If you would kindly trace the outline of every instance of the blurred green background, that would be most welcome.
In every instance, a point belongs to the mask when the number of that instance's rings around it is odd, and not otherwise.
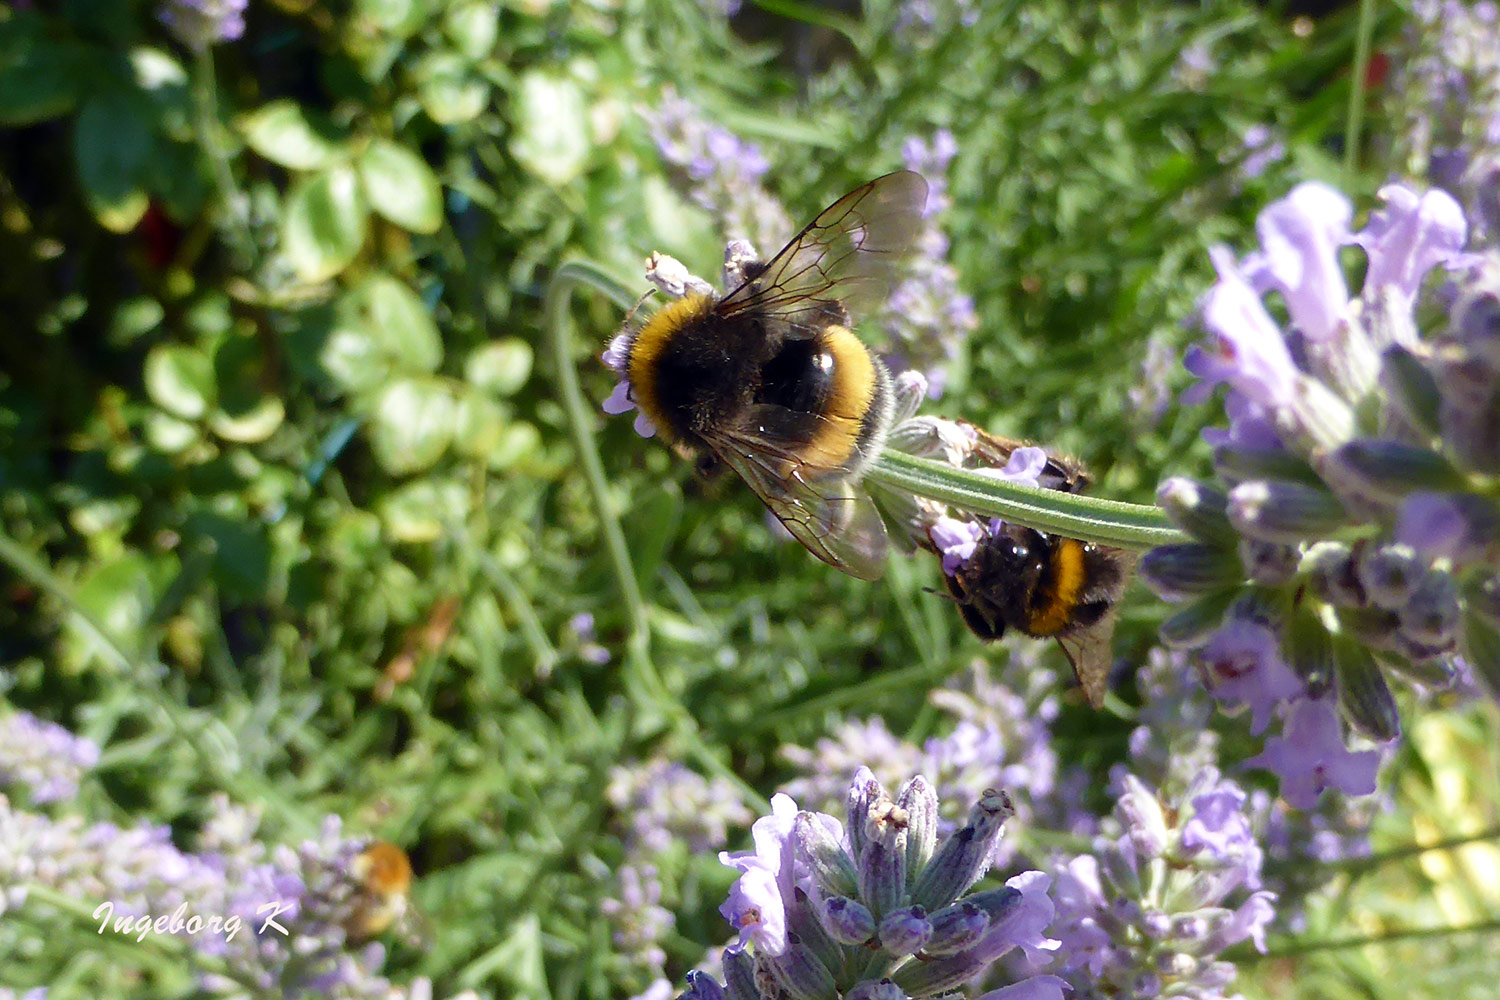
[[[933,220],[977,323],[951,342],[939,412],[1074,453],[1097,472],[1099,494],[1148,503],[1160,477],[1207,467],[1199,432],[1219,411],[1176,405],[1193,302],[1212,280],[1207,247],[1252,240],[1254,212],[1301,178],[1330,180],[1366,206],[1393,169],[1387,96],[1372,72],[1360,144],[1347,146],[1358,11],[1310,16],[1244,3],[728,3],[389,0],[253,2],[242,39],[195,48],[175,38],[145,1],[65,0],[0,6],[0,595],[3,700],[62,723],[106,748],[79,806],[96,819],[163,821],[185,836],[204,822],[214,791],[264,807],[270,841],[306,836],[327,812],[412,854],[424,943],[392,942],[385,974],[507,997],[627,996],[648,986],[600,918],[625,821],[604,798],[613,766],[654,755],[736,775],[764,796],[791,775],[779,747],[811,745],[845,717],[881,715],[914,742],[941,725],[925,694],[984,654],[940,597],[935,566],[897,558],[876,586],[843,577],[773,536],[754,497],[736,483],[699,484],[688,464],[596,410],[615,380],[597,360],[622,311],[580,288],[549,330],[542,307],[551,274],[569,256],[596,261],[643,291],[642,260],[657,249],[712,277],[747,198],[799,223],[863,180],[902,166],[905,143],[953,136],[945,210]],[[1254,996],[1493,996],[1494,951],[1468,937],[1327,950],[1248,965],[1242,991]],[[1346,879],[1313,913],[1309,941],[1494,917],[1500,890],[1494,853],[1408,857]],[[1387,844],[1471,834],[1496,822],[1496,713],[1479,706],[1405,744]],[[3,984],[60,984],[53,997],[193,995],[180,970],[121,948],[109,963],[80,965],[89,925],[25,912],[0,916]],[[726,933],[715,909],[731,873],[680,848],[661,867],[676,927],[663,946],[674,982]],[[1060,754],[1099,775],[1124,757],[1136,695],[1127,677],[1113,712],[1094,715],[1070,696],[1054,729]],[[754,145],[766,168],[712,189],[722,170],[671,161],[666,110]],[[1128,663],[1143,660],[1162,610],[1135,592],[1117,641]],[[1379,4],[1370,34],[1378,58],[1402,39],[1402,12]],[[590,409],[583,420],[560,402],[558,363],[575,368]],[[622,525],[629,573],[610,557],[602,514]],[[601,457],[603,480],[588,476],[580,447]],[[625,603],[626,575],[641,592],[638,614]],[[1037,649],[1062,686],[1067,665]]]

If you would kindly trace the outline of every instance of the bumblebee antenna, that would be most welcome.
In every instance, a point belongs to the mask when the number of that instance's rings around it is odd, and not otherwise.
[[[623,326],[629,328],[632,324],[636,313],[645,302],[656,294],[656,289],[652,288],[647,290],[634,304],[627,313]]]

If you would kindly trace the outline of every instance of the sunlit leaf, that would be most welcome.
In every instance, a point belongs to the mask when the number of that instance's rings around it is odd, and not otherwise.
[[[116,232],[126,232],[133,228],[149,206],[144,184],[155,144],[149,124],[142,116],[137,104],[121,93],[104,92],[89,99],[80,112],[74,130],[74,150],[79,178],[92,211],[104,227]]]
[[[249,146],[268,160],[293,169],[310,170],[330,165],[340,159],[343,151],[326,129],[315,126],[298,103],[289,99],[279,99],[240,117],[236,124]]]
[[[358,161],[358,168],[365,187],[365,193],[373,209],[386,219],[413,232],[433,233],[441,226],[443,216],[442,189],[433,171],[423,159],[410,149],[385,139],[376,139],[370,143]]]
[[[585,99],[580,87],[572,80],[539,70],[526,73],[516,96],[517,131],[511,142],[511,153],[528,169],[550,183],[559,186],[572,180],[582,172],[590,150]]]
[[[533,350],[529,344],[518,338],[510,337],[480,345],[470,354],[465,363],[465,379],[475,387],[497,396],[510,396],[519,390],[530,378],[533,362]]]
[[[363,243],[367,226],[367,210],[355,172],[349,167],[334,167],[305,179],[292,189],[286,203],[282,231],[285,253],[300,277],[309,282],[326,280],[340,272],[354,259]]]
[[[438,381],[430,379],[401,379],[386,387],[376,399],[371,437],[372,450],[376,459],[388,472],[398,475],[414,473],[430,467],[444,454],[453,438],[455,426],[455,403],[447,387]]]
[[[164,410],[186,420],[197,420],[204,416],[215,400],[216,392],[213,365],[208,356],[195,348],[179,345],[158,345],[147,355],[144,372],[145,387],[152,400]]]

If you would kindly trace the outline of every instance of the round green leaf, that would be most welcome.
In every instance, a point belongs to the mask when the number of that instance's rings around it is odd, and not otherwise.
[[[266,159],[286,167],[303,170],[315,169],[330,165],[340,158],[341,150],[325,129],[315,126],[296,102],[289,99],[279,99],[240,117],[236,124],[249,146]]]
[[[199,428],[194,424],[184,421],[165,413],[157,411],[148,414],[144,424],[144,433],[147,441],[155,450],[168,454],[178,454],[187,450],[200,440]]]
[[[187,420],[201,419],[213,403],[216,395],[213,365],[208,356],[195,348],[178,345],[157,345],[147,356],[144,368],[145,389],[153,402],[170,413]]]
[[[285,253],[299,276],[307,282],[323,281],[336,275],[354,259],[365,239],[367,214],[355,171],[346,167],[336,167],[321,172],[300,182],[288,196],[284,214],[282,236]]]
[[[495,4],[484,2],[459,3],[447,11],[445,22],[445,30],[455,47],[470,59],[479,60],[489,57],[493,52],[498,36],[498,11]]]
[[[440,227],[443,216],[442,191],[438,180],[426,162],[410,149],[385,139],[377,139],[371,143],[359,159],[358,166],[368,200],[376,212],[393,223],[413,232],[432,233]]]
[[[422,61],[415,71],[420,102],[433,121],[441,125],[456,124],[472,120],[483,111],[488,99],[488,86],[475,75],[467,62],[454,53],[435,53]]]
[[[384,273],[377,273],[370,276],[348,295],[348,299],[360,324],[365,327],[380,353],[389,358],[397,370],[433,372],[441,365],[443,354],[441,338],[435,323],[419,297],[403,283]]]
[[[511,151],[522,165],[553,185],[563,185],[578,176],[584,168],[590,148],[585,98],[579,86],[571,80],[536,69],[523,76],[517,96],[517,131],[511,143]]]
[[[541,439],[539,431],[533,424],[523,421],[515,421],[506,425],[498,443],[487,455],[487,464],[490,469],[496,471],[504,471],[522,460],[539,453],[541,448]]]
[[[511,337],[478,346],[469,356],[465,364],[465,378],[477,388],[501,397],[512,395],[527,382],[531,374],[533,362],[533,351],[530,345],[522,339]]]
[[[388,386],[377,398],[371,442],[375,458],[384,469],[393,474],[410,474],[430,467],[444,454],[452,440],[455,426],[455,404],[452,396],[443,384],[434,380],[403,379]]]
[[[466,457],[485,458],[502,444],[505,438],[508,419],[505,408],[494,400],[469,390],[462,394],[457,406],[455,449]]]
[[[154,144],[149,123],[142,117],[136,103],[123,94],[106,91],[90,99],[79,114],[74,133],[74,149],[79,178],[92,211],[104,227],[115,232],[126,232],[134,228],[149,206],[144,183]]]
[[[445,520],[460,520],[468,513],[465,492],[462,484],[447,482],[435,483],[429,479],[420,479],[389,492],[380,506],[380,515],[387,535],[392,541],[408,543],[425,543],[434,541],[442,536]],[[402,597],[415,592],[417,588],[407,586],[398,590]]]

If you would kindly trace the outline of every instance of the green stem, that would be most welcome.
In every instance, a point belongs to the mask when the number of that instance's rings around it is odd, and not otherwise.
[[[1494,827],[1472,834],[1458,835],[1428,844],[1411,843],[1376,854],[1326,863],[1318,867],[1326,869],[1340,869],[1348,871],[1362,871],[1429,852],[1447,850],[1482,841],[1500,841],[1500,827]]]
[[[999,517],[1034,529],[1101,544],[1138,549],[1188,540],[1184,534],[1172,527],[1159,508],[1032,487],[1009,482],[887,449],[867,473],[868,480],[886,488],[936,500],[978,515]]]
[[[232,249],[240,259],[241,270],[248,270],[254,260],[255,241],[246,212],[247,199],[238,189],[221,136],[217,99],[217,83],[211,50],[206,48],[196,53],[194,91],[195,125],[198,141],[210,163],[219,203],[228,215],[226,225]]]
[[[664,682],[649,654],[649,625],[635,571],[610,496],[593,431],[594,412],[584,400],[573,360],[568,309],[574,290],[580,286],[598,291],[625,310],[637,300],[628,287],[596,264],[576,260],[563,263],[552,278],[545,297],[544,316],[554,360],[561,399],[584,474],[598,514],[611,567],[624,605],[628,632],[624,657],[635,684],[629,686],[646,698],[671,722],[674,734],[684,742],[690,755],[705,769],[733,783],[750,806],[769,813],[769,801],[731,769],[705,744],[695,719]]]
[[[1270,950],[1263,954],[1252,952],[1234,955],[1234,962],[1245,963],[1292,957],[1322,951],[1350,949],[1411,939],[1448,937],[1457,935],[1492,932],[1500,929],[1500,917],[1465,925],[1424,928],[1400,928],[1375,934],[1308,942]]]
[[[1368,69],[1375,14],[1375,0],[1361,0],[1356,35],[1355,59],[1350,84],[1350,96],[1346,119],[1345,135],[1344,166],[1346,171],[1352,173],[1357,165],[1366,91],[1366,77]]]

